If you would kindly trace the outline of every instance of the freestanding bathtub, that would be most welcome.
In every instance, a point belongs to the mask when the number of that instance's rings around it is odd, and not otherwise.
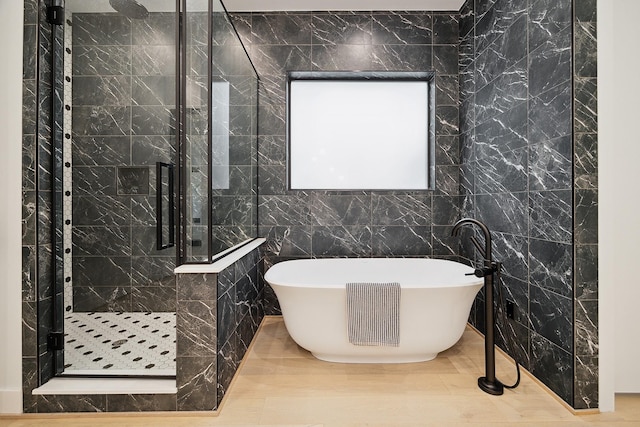
[[[319,359],[332,362],[355,363],[404,363],[430,360],[459,341],[464,331],[474,298],[483,285],[483,279],[464,275],[473,272],[472,268],[461,263],[437,259],[359,258],[313,259],[285,261],[272,266],[265,274],[265,279],[273,288],[280,304],[286,328],[295,342]],[[398,282],[401,286],[400,311],[400,341],[398,347],[353,345],[349,341],[347,331],[346,296],[346,282]]]

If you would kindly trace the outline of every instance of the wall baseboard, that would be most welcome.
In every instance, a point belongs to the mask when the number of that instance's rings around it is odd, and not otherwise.
[[[22,397],[22,389],[4,390],[0,390],[0,414],[20,414],[23,412]]]

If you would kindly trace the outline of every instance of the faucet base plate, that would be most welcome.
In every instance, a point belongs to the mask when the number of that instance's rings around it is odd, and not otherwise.
[[[485,377],[479,377],[478,380],[478,385],[480,389],[489,394],[494,395],[502,395],[504,391],[504,387],[502,383],[498,380],[490,381]]]

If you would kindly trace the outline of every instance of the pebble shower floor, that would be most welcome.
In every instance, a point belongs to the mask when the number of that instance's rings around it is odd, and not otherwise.
[[[99,375],[104,376],[129,375],[174,376],[176,368],[175,360],[176,354],[176,314],[159,312],[147,313],[94,312],[90,313],[70,313],[65,316],[65,375]]]

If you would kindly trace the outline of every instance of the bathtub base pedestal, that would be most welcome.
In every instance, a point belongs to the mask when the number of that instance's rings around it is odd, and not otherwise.
[[[479,377],[478,380],[478,385],[480,389],[489,394],[496,395],[502,395],[504,391],[504,387],[502,383],[498,380],[490,381],[485,377]]]
[[[397,355],[348,355],[322,354],[312,352],[310,353],[316,358],[323,361],[338,363],[373,363],[377,364],[384,363],[413,363],[429,361],[435,358],[438,353],[432,354],[426,354],[417,356]]]

